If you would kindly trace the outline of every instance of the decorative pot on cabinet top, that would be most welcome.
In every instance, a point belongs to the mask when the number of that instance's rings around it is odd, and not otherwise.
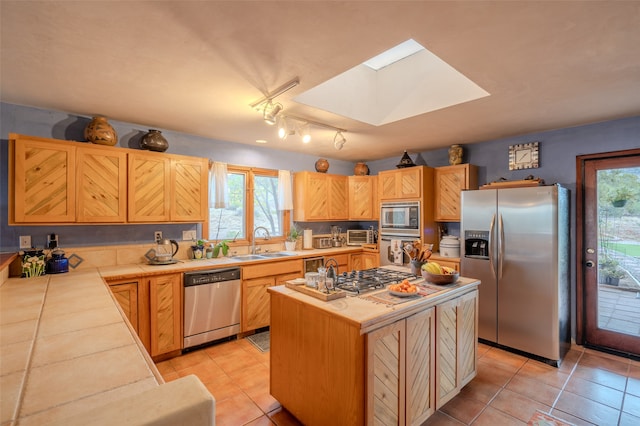
[[[366,163],[362,162],[359,162],[355,165],[354,170],[354,174],[357,176],[362,176],[369,175],[369,169]]]
[[[162,152],[166,151],[168,148],[168,142],[159,130],[149,129],[148,133],[144,135],[140,143],[141,148],[153,151]]]
[[[315,166],[316,171],[321,173],[325,173],[328,171],[329,167],[329,162],[325,159],[321,158],[316,161]]]
[[[95,116],[86,127],[84,131],[84,138],[91,143],[112,146],[117,144],[118,138],[117,133],[104,116]]]

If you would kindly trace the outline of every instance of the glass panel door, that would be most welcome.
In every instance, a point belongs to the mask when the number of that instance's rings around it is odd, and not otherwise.
[[[583,228],[586,256],[585,287],[585,339],[587,344],[640,355],[640,156],[594,159],[585,162],[584,224]]]

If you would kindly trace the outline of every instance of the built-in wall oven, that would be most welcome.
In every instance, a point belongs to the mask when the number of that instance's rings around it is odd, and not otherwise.
[[[394,202],[382,202],[381,208],[379,234],[380,254],[380,266],[395,264],[400,265],[409,263],[410,259],[404,252],[403,248],[404,244],[412,242],[421,237],[420,201],[398,201]]]
[[[379,233],[382,235],[420,235],[420,201],[398,201],[396,202],[384,202],[381,204],[380,225]]]

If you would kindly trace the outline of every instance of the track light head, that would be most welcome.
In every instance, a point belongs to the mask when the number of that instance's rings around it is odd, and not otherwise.
[[[334,137],[334,148],[337,150],[341,150],[346,142],[346,138],[344,136],[341,131],[337,131]]]
[[[306,144],[310,142],[311,140],[311,136],[309,132],[309,125],[310,124],[307,123],[303,124],[299,131],[300,134],[302,138],[302,142]]]
[[[265,105],[263,112],[263,117],[265,122],[270,125],[275,125],[277,121],[277,115],[281,112],[283,108],[281,104],[279,103],[274,104],[269,100]]]
[[[290,126],[287,122],[287,118],[284,116],[280,116],[280,117],[278,121],[278,137],[282,140],[286,140],[288,136],[294,135],[295,133],[295,129],[290,127]]]

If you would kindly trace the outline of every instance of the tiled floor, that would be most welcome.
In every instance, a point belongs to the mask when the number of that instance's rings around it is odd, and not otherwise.
[[[463,389],[461,393],[438,411],[427,421],[426,425],[525,425],[537,409],[578,425],[640,425],[640,362],[577,347],[570,352],[559,369],[506,351],[479,344],[478,376]],[[269,393],[269,353],[260,353],[246,338],[212,346],[158,364],[158,368],[167,381],[189,374],[196,374],[216,398],[216,425],[298,425]]]

